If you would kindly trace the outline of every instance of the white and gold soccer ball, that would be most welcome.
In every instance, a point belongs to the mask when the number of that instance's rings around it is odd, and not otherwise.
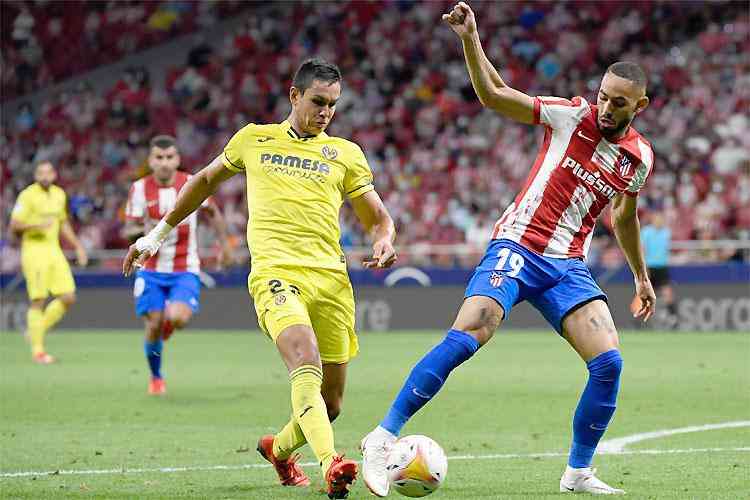
[[[447,472],[447,458],[442,448],[432,439],[423,435],[410,435],[399,439],[392,447],[387,459],[386,467],[389,481],[392,488],[402,495],[409,497],[422,497],[430,494],[439,488],[445,479]]]

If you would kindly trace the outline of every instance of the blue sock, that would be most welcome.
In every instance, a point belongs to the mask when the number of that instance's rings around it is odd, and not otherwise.
[[[453,369],[471,357],[479,347],[478,341],[468,334],[458,330],[450,330],[440,344],[437,345],[415,365],[401,390],[398,394],[388,413],[380,425],[393,434],[397,436],[407,421],[421,408],[436,395]]]
[[[589,374],[589,380],[582,394],[573,419],[573,440],[570,452],[568,464],[574,468],[590,467],[592,459],[598,443],[605,431],[615,411],[623,360],[618,350],[614,349],[598,355],[587,363]]]
[[[144,351],[153,377],[160,378],[162,377],[160,370],[161,365],[163,341],[160,339],[154,342],[144,341]]]

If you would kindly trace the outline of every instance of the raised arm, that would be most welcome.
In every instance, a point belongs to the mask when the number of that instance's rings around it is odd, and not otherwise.
[[[182,189],[178,196],[173,209],[146,235],[140,238],[131,246],[123,263],[123,274],[128,277],[135,268],[141,266],[146,259],[155,254],[159,247],[171,230],[197,209],[217,188],[221,183],[235,175],[235,172],[231,171],[225,167],[222,159],[223,154],[216,158],[208,165],[190,179]]]
[[[638,305],[636,309],[632,310],[634,317],[638,318],[642,317],[644,322],[652,316],[655,310],[655,294],[649,278],[641,244],[639,220],[637,214],[637,196],[621,194],[613,199],[612,213],[611,217],[613,229],[618,243],[624,254],[634,277]]]
[[[373,254],[371,259],[367,259],[363,262],[364,268],[386,268],[391,266],[398,260],[393,244],[396,235],[393,221],[381,199],[376,191],[372,190],[351,200],[351,204],[358,219],[372,239],[373,243]]]
[[[467,68],[475,91],[482,105],[508,118],[521,123],[534,124],[534,100],[531,96],[510,87],[505,83],[484,52],[478,35],[475,16],[470,7],[464,2],[460,2],[447,14],[443,14],[442,18],[461,39]]]
[[[219,241],[222,249],[219,261],[220,266],[230,266],[234,263],[233,252],[230,242],[226,221],[221,210],[215,203],[209,202],[203,207],[203,211],[210,217],[210,223],[215,233],[216,237]]]

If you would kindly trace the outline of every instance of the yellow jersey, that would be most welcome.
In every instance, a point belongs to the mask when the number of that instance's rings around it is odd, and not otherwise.
[[[11,218],[27,225],[36,225],[51,221],[51,225],[45,229],[24,231],[22,238],[22,250],[30,247],[39,248],[60,249],[59,237],[60,225],[67,219],[67,200],[65,192],[59,186],[51,185],[46,191],[39,183],[34,183],[23,190],[19,195],[12,211]]]
[[[313,137],[301,138],[287,121],[278,124],[248,125],[239,130],[230,140],[224,150],[223,161],[226,168],[235,172],[245,172],[247,181],[248,213],[247,238],[254,270],[273,265],[287,265],[342,270],[346,270],[346,260],[340,244],[339,210],[345,198],[353,199],[374,189],[372,172],[360,147],[350,141],[322,133]]]

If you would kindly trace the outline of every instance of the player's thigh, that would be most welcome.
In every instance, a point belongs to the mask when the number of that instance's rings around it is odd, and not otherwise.
[[[286,269],[280,268],[272,268],[265,270],[253,272],[248,279],[248,287],[253,300],[260,328],[268,337],[278,344],[279,336],[287,329],[294,326],[306,327],[312,332],[312,324],[304,298],[302,294],[309,294],[307,290],[303,291],[297,274]],[[304,328],[299,331],[308,331]]]
[[[50,293],[50,270],[48,253],[26,248],[22,250],[22,259],[21,257],[22,271],[26,284],[27,293],[29,297],[30,301],[37,301],[46,299]]]
[[[619,348],[619,338],[609,308],[604,300],[596,299],[586,303],[563,318],[563,336],[586,363],[601,353]]]
[[[359,350],[358,340],[355,330],[355,305],[353,291],[347,274],[343,272],[324,270],[307,271],[309,283],[314,283],[314,296],[309,303],[308,308],[313,329],[317,337],[322,363],[327,364],[344,364],[357,355]]]
[[[134,280],[133,293],[135,304],[135,311],[137,316],[144,316],[152,312],[160,312],[164,311],[167,298],[167,292],[165,288],[154,274],[146,271],[138,271]]]
[[[175,321],[185,324],[191,319],[192,315],[199,311],[201,285],[198,276],[192,273],[186,272],[175,276],[172,285],[169,289],[167,296],[166,314],[169,319]]]
[[[69,296],[75,294],[76,287],[73,275],[69,264],[62,251],[52,257],[50,261],[50,284],[49,282],[50,292],[55,296]]]

